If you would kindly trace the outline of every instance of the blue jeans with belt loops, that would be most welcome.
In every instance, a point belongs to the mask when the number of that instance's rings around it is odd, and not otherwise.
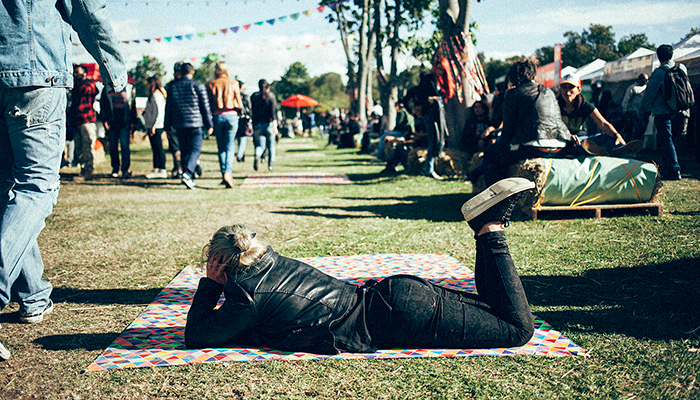
[[[29,314],[43,310],[47,305],[52,288],[50,283],[41,279],[44,267],[36,238],[45,226],[45,220],[52,212],[53,207],[56,203],[60,184],[59,172],[65,139],[65,123],[66,93],[65,88],[21,87],[0,89],[0,311],[11,301],[17,301],[20,306],[20,314]]]

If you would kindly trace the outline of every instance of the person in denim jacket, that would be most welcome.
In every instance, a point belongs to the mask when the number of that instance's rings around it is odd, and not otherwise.
[[[21,322],[36,323],[43,320],[44,315],[52,311],[51,284],[42,280],[43,264],[37,242],[37,238],[57,199],[60,183],[59,171],[65,139],[66,111],[66,88],[73,87],[71,28],[75,30],[88,51],[98,62],[106,91],[121,90],[126,86],[127,75],[116,37],[110,25],[105,0],[5,0],[0,7],[0,245],[0,311],[12,300],[19,302],[19,318]],[[9,358],[10,352],[0,343],[0,361]]]

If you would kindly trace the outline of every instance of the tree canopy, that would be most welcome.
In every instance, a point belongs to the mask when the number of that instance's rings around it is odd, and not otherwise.
[[[149,94],[147,88],[147,79],[153,76],[157,76],[160,80],[166,73],[164,66],[154,57],[144,55],[142,59],[138,62],[134,68],[128,71],[130,77],[135,80],[134,87],[137,96],[142,97],[147,97]]]

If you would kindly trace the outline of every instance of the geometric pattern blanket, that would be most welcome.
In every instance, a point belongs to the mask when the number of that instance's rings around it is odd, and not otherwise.
[[[254,174],[246,178],[240,187],[243,188],[285,187],[307,185],[342,185],[353,184],[346,174],[339,174],[312,172],[291,172],[289,173],[259,174]]]
[[[366,359],[437,357],[536,355],[563,356],[586,355],[580,347],[565,337],[540,318],[535,317],[535,332],[533,338],[523,347],[482,349],[381,349],[373,353],[343,353],[335,355],[316,354],[300,352],[288,352],[262,348],[221,348],[187,349],[184,344],[184,328],[191,301],[203,272],[198,268],[188,265],[167,285],[150,305],[87,367],[86,371],[180,365],[210,362],[238,362],[272,360]],[[361,285],[370,278],[380,278],[398,274],[413,274],[444,287],[475,292],[473,272],[451,256],[435,254],[375,254],[369,255],[318,257],[300,259],[335,277],[354,284]]]

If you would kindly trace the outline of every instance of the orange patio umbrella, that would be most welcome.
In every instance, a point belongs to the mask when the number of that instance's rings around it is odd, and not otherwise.
[[[295,94],[283,100],[280,104],[280,106],[294,108],[299,108],[312,107],[318,105],[318,101],[310,97],[303,95],[299,94]]]

